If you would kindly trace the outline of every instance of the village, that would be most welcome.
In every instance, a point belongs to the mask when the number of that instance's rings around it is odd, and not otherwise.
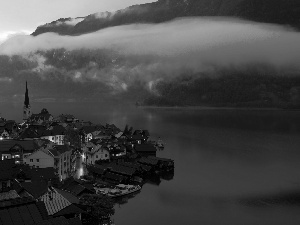
[[[0,119],[0,224],[107,224],[111,224],[110,216],[114,213],[113,205],[125,195],[134,195],[142,189],[143,184],[150,182],[159,183],[161,178],[167,180],[173,179],[174,174],[174,160],[156,157],[156,153],[164,148],[163,140],[151,141],[149,130],[137,129],[127,126],[121,129],[112,124],[103,125],[81,120],[70,114],[62,114],[58,116],[52,116],[45,107],[40,113],[33,114],[30,106],[27,82],[23,110],[23,123],[17,123],[13,120]]]

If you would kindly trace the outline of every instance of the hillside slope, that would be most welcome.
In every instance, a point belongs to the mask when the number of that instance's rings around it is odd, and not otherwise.
[[[169,21],[175,18],[182,17],[205,16],[224,16],[240,18],[258,22],[273,23],[292,26],[296,28],[300,28],[300,1],[296,0],[221,0],[159,0],[156,2],[131,6],[125,9],[114,12],[107,12],[97,13],[81,18],[64,18],[38,27],[32,34],[36,36],[43,33],[50,32],[54,32],[63,35],[78,35],[93,32],[104,28],[121,25],[136,23],[159,23]]]

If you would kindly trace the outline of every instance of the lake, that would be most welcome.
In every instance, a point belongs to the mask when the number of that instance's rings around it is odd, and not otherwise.
[[[166,144],[165,150],[157,153],[159,157],[171,158],[175,160],[175,173],[172,180],[163,180],[145,184],[141,192],[133,198],[129,198],[126,203],[115,205],[116,212],[113,218],[116,225],[188,224],[245,224],[300,224],[300,111],[260,110],[211,109],[151,108],[140,108],[130,107],[125,104],[121,106],[106,106],[105,104],[81,103],[33,103],[33,111],[38,112],[45,106],[54,116],[63,113],[73,114],[81,119],[89,120],[96,123],[113,123],[121,129],[127,124],[137,129],[148,129],[152,138],[156,139],[160,136]],[[11,104],[1,103],[0,111],[5,118],[21,120],[22,108],[19,104]]]

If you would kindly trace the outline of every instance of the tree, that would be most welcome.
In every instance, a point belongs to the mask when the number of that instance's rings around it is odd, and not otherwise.
[[[41,114],[49,114],[48,110],[45,108],[44,107],[41,111]]]
[[[85,194],[87,195],[83,195],[80,199],[80,204],[84,205],[88,207],[90,211],[90,213],[93,217],[101,219],[102,218],[106,218],[114,214],[115,211],[113,207],[114,207],[114,203],[112,199],[110,197],[103,195],[99,194]]]
[[[128,128],[129,130],[127,123],[123,132],[125,134],[129,133],[128,132]]]
[[[68,143],[72,146],[75,146],[76,148],[80,148],[81,145],[80,136],[78,132],[72,129],[67,129],[66,133],[65,134],[64,142],[67,143]]]

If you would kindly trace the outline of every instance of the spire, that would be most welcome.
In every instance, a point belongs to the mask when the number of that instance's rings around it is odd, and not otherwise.
[[[27,109],[29,105],[29,98],[27,84],[27,80],[26,82],[26,86],[25,99],[24,104],[26,107]]]

